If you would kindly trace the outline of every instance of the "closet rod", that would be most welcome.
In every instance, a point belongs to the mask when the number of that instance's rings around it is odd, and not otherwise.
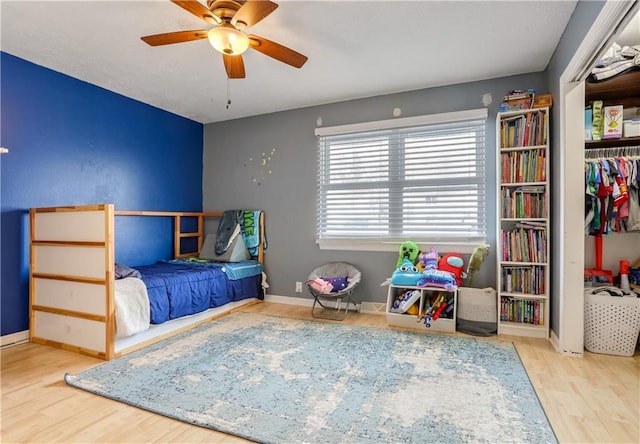
[[[604,148],[586,149],[585,156],[585,160],[596,159],[608,157],[619,157],[640,156],[640,146],[625,146],[623,147],[612,147]]]

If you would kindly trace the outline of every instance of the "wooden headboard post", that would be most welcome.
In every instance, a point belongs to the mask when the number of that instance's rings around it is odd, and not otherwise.
[[[105,251],[105,279],[106,301],[106,346],[105,344],[106,355],[105,360],[112,360],[115,356],[115,344],[116,330],[115,307],[115,245],[115,225],[114,204],[107,204],[104,211],[105,223],[105,238],[106,242]]]
[[[258,261],[263,264],[264,264],[264,250],[265,246],[264,242],[265,236],[265,220],[264,211],[260,213],[260,241],[258,253]]]

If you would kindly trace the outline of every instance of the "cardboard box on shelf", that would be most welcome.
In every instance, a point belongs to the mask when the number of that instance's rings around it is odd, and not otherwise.
[[[550,107],[552,106],[552,95],[550,94],[542,94],[544,95],[539,95],[534,98],[533,108],[537,108]]]
[[[632,119],[623,121],[623,137],[640,137],[640,119],[636,120],[635,119],[631,120]]]

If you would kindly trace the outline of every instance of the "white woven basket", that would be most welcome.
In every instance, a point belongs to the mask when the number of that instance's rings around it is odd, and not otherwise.
[[[625,356],[630,356],[634,354],[640,331],[640,298],[611,296],[607,294],[589,294],[590,289],[585,292],[584,323],[584,331],[585,347],[589,352]]]

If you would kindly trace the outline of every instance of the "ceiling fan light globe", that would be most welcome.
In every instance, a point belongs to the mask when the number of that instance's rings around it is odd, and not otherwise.
[[[242,32],[230,26],[225,26],[221,25],[208,31],[208,38],[212,46],[221,53],[227,55],[238,55],[244,53],[248,48],[250,44],[248,36]]]

